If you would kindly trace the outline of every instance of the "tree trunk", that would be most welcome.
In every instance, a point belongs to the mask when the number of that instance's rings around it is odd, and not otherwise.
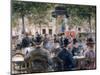
[[[89,34],[90,32],[90,37],[92,37],[92,30],[91,19],[91,14],[89,14],[89,25],[90,29]]]
[[[22,34],[25,34],[25,28],[24,19],[24,15],[22,15]]]
[[[56,19],[56,34],[60,33],[58,32],[59,28],[58,17]]]
[[[90,34],[92,32],[91,21],[91,15],[89,15],[89,20],[90,30]]]
[[[41,31],[41,24],[39,23],[40,30],[40,34],[42,34]]]

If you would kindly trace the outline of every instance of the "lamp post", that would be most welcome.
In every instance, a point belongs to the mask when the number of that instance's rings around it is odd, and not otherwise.
[[[68,15],[66,10],[64,6],[59,6],[55,7],[55,9],[52,13],[52,17],[56,18],[56,34],[59,32],[57,27],[58,27],[57,21],[58,19],[62,19],[61,24],[62,22],[62,26],[61,29],[62,27],[62,32],[66,31],[65,30],[65,26],[64,28],[65,24],[64,21],[64,17],[68,18]]]

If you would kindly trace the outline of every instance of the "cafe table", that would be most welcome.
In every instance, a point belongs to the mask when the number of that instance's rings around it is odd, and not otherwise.
[[[23,73],[24,70],[24,73],[26,69],[26,65],[24,61],[24,55],[20,53],[16,53],[12,58],[12,68],[14,73]],[[23,68],[23,66],[24,66],[24,67]]]
[[[85,56],[73,56],[73,57],[76,61],[76,68],[77,70],[84,69],[85,63],[85,58],[86,60]]]

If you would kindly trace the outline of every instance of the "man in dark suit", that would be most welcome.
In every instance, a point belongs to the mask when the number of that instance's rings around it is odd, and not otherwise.
[[[58,56],[63,62],[63,69],[64,71],[68,71],[73,70],[73,69],[75,66],[75,60],[74,60],[72,55],[66,48],[66,46],[65,46],[61,48],[62,50],[63,51],[59,52]]]

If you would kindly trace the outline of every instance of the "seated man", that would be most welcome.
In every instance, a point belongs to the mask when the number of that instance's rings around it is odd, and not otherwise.
[[[36,48],[35,46],[34,50],[31,51],[30,54],[27,55],[25,59],[25,61],[29,64],[27,65],[31,65],[28,67],[28,73],[34,73],[47,72],[49,71],[49,68],[51,61],[49,57],[50,56],[48,51],[42,48],[41,47],[40,45],[36,45]]]
[[[75,62],[72,55],[66,48],[66,46],[63,47],[61,52],[59,52],[58,56],[63,62],[63,70],[67,71],[72,70],[73,70],[73,69],[75,66]]]

